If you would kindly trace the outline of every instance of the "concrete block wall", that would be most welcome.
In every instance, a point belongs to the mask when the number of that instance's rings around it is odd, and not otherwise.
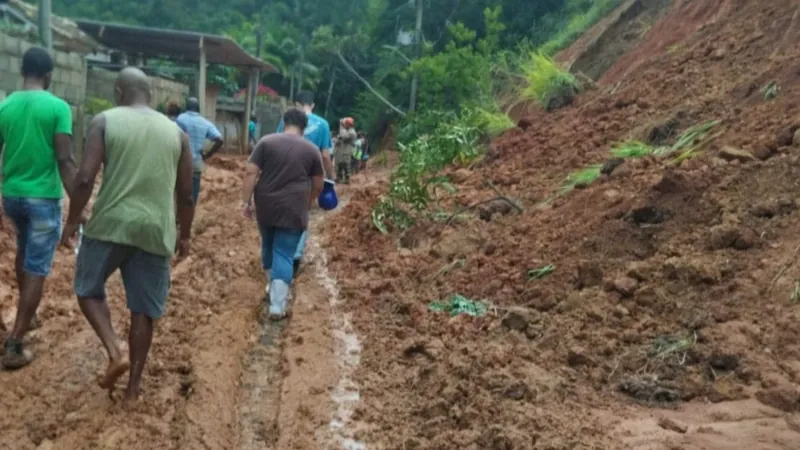
[[[78,144],[82,144],[83,112],[85,99],[86,67],[84,55],[68,53],[55,51],[54,56],[55,67],[50,92],[63,99],[72,107],[74,135]],[[22,78],[20,73],[21,69],[22,57],[26,51],[34,45],[26,40],[0,33],[0,99],[21,88]]]
[[[87,83],[87,98],[92,97],[101,98],[113,103],[114,101],[114,85],[118,73],[98,68],[92,68],[88,70]],[[182,103],[188,96],[189,90],[188,86],[180,83],[156,77],[151,77],[150,80],[152,91],[152,98],[151,105],[154,109],[159,105],[171,99],[175,99]]]

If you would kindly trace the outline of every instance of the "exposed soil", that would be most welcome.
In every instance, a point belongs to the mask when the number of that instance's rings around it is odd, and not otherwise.
[[[799,309],[791,298],[800,263],[781,270],[797,257],[799,155],[790,138],[800,127],[798,47],[800,2],[787,0],[769,1],[678,1],[602,79],[609,84],[578,99],[574,105],[551,114],[533,113],[526,120],[530,128],[511,130],[491,144],[486,160],[471,169],[452,170],[459,191],[442,205],[452,211],[501,193],[522,203],[524,213],[484,214],[481,210],[445,223],[424,220],[406,233],[383,236],[371,226],[369,211],[386,186],[355,190],[351,204],[325,227],[334,271],[365,347],[356,380],[362,387],[363,440],[376,448],[464,449],[685,448],[800,448],[796,413],[800,405]],[[568,172],[607,160],[609,144],[633,135],[658,144],[672,143],[680,130],[708,120],[719,120],[718,134],[702,155],[676,164],[651,157],[626,161],[589,186],[555,198]],[[449,316],[428,311],[428,303],[457,293],[495,306],[485,317]],[[552,263],[557,269],[541,280],[529,280],[527,272]],[[781,87],[778,97],[766,102],[760,89],[772,80]]]
[[[326,287],[317,277],[325,254],[317,242],[323,214],[315,212],[308,254],[310,263],[295,285],[294,319],[284,326],[259,322],[264,290],[257,231],[230,205],[237,205],[243,161],[222,156],[206,173],[196,220],[192,255],[173,270],[173,283],[167,315],[159,322],[143,382],[143,401],[128,412],[119,404],[119,393],[111,398],[95,384],[95,376],[104,369],[106,360],[98,340],[79,311],[71,286],[74,267],[74,253],[60,249],[40,312],[43,327],[29,334],[29,347],[38,356],[32,365],[18,372],[0,372],[0,383],[6,388],[0,404],[4,412],[0,417],[0,449],[296,449],[325,448],[351,438],[350,421],[338,422],[339,403],[333,395],[341,381],[337,312],[333,312]],[[14,246],[8,221],[0,229],[0,310],[5,323],[12,324],[17,294],[12,277]],[[126,335],[129,322],[118,275],[108,285],[112,315],[119,334]],[[348,194],[343,188],[343,205]]]
[[[259,323],[264,290],[256,229],[232,208],[238,198],[242,161],[224,157],[206,172],[192,256],[175,268],[169,310],[159,325],[144,381],[144,401],[127,412],[93,383],[106,362],[99,343],[78,309],[71,288],[74,254],[61,249],[41,311],[43,327],[29,336],[38,360],[20,372],[0,372],[5,394],[0,400],[0,448],[19,449],[619,449],[800,449],[800,308],[793,291],[800,274],[799,148],[792,143],[800,125],[799,3],[795,0],[677,0],[600,80],[601,89],[582,95],[573,105],[549,114],[535,112],[525,119],[530,127],[509,131],[492,143],[484,160],[473,167],[448,170],[459,191],[441,203],[449,212],[501,194],[518,202],[524,210],[493,203],[442,222],[423,221],[403,233],[380,235],[371,223],[370,209],[386,190],[386,173],[378,168],[341,189],[342,205],[337,214],[315,216],[307,268],[298,280],[292,318],[283,327]],[[630,136],[656,144],[671,144],[682,129],[707,120],[720,120],[714,141],[701,156],[677,163],[655,158],[608,162],[609,144]],[[0,307],[6,324],[13,318],[13,241],[7,222],[0,230]],[[428,303],[457,293],[490,303],[489,313],[479,317],[431,312]],[[604,175],[591,184],[558,196],[566,174],[590,164],[604,164]],[[119,333],[126,334],[128,321],[118,278],[109,284],[112,313]],[[759,89],[773,81],[781,87],[777,97],[767,101]],[[553,264],[554,272],[537,279],[528,272]]]

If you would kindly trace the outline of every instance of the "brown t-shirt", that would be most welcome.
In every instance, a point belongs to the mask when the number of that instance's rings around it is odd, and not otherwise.
[[[263,226],[271,226],[292,229],[304,229],[308,228],[309,199],[312,177],[323,176],[323,170],[320,152],[314,145],[301,136],[284,133],[268,135],[259,141],[250,157],[249,161],[260,168],[261,172],[254,191],[254,199],[258,223]]]

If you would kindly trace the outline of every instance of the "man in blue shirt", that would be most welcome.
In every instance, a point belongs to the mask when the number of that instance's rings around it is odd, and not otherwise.
[[[314,100],[314,94],[308,91],[302,91],[297,94],[295,100],[296,106],[304,111],[308,118],[308,124],[304,131],[304,137],[317,147],[321,153],[322,161],[326,179],[333,179],[335,175],[331,155],[332,144],[330,127],[327,120],[313,113],[315,105]],[[294,256],[294,274],[296,275],[299,271],[304,252],[308,230],[306,230],[302,235],[296,252]],[[278,127],[278,133],[283,132],[284,125],[282,120]]]
[[[204,168],[204,161],[208,159],[223,147],[223,140],[219,130],[199,113],[200,109],[199,102],[196,98],[192,97],[187,99],[186,108],[186,112],[182,113],[176,120],[177,125],[188,135],[193,158],[194,171],[193,178],[193,198],[196,205],[198,200],[202,175]],[[210,140],[214,143],[210,150],[205,153],[203,152],[206,140]]]

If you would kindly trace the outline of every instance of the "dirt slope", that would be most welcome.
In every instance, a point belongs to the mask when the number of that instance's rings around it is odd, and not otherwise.
[[[493,143],[486,161],[472,170],[458,169],[449,174],[459,186],[449,210],[498,195],[486,183],[523,204],[523,214],[473,214],[450,223],[425,223],[401,235],[381,236],[370,225],[369,210],[383,190],[376,187],[355,192],[351,205],[327,227],[334,271],[366,345],[357,381],[362,384],[364,440],[378,448],[484,449],[566,448],[800,448],[795,414],[800,406],[799,309],[789,298],[800,273],[795,267],[776,277],[798,249],[800,148],[791,146],[793,133],[800,127],[800,57],[797,1],[676,1],[671,10],[606,74],[616,87],[589,93],[567,110],[528,117],[529,128],[512,130]],[[578,189],[545,205],[569,172],[606,159],[611,142],[634,136],[660,144],[673,142],[680,130],[707,120],[720,120],[719,134],[703,156],[676,165],[655,157],[628,162],[585,189]],[[427,303],[457,293],[492,303],[497,310],[484,318],[448,317],[427,311]],[[554,263],[556,270],[542,280],[528,281],[527,271]],[[781,87],[778,97],[767,102],[759,90],[773,80]]]

